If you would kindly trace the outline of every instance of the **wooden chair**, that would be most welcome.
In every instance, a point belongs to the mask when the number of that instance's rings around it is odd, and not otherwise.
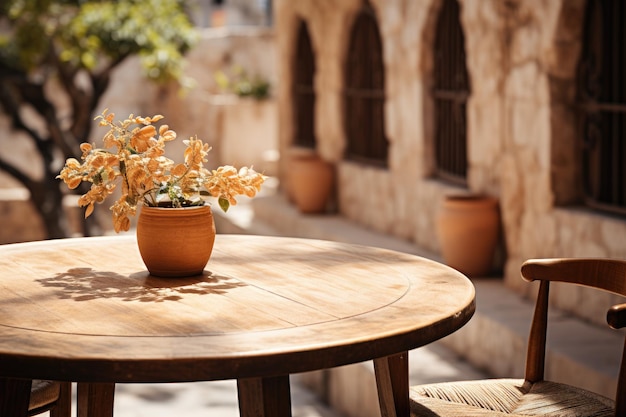
[[[544,372],[549,286],[551,280],[586,286],[626,296],[626,261],[602,259],[547,259],[543,260],[530,260],[524,263],[521,270],[525,280],[530,281],[540,280],[540,285],[528,343],[525,379],[493,379],[433,384],[410,387],[411,416],[461,416],[465,417],[494,416],[549,416],[572,417],[626,416],[626,344],[623,352],[615,401],[577,387],[544,380]],[[609,326],[616,329],[626,327],[626,304],[619,304],[608,309],[607,318]]]
[[[50,410],[50,417],[71,417],[71,406],[72,398],[71,383],[67,382],[59,382],[43,380],[26,380],[20,381],[0,379],[0,416],[23,417],[34,416]],[[25,396],[24,391],[28,392],[30,386],[30,393]]]

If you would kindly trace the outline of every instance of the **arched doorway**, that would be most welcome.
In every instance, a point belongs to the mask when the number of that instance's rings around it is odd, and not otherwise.
[[[365,3],[357,15],[351,30],[345,66],[345,88],[344,95],[345,115],[345,129],[347,144],[345,155],[346,159],[371,165],[387,167],[388,141],[385,135],[384,106],[384,86],[385,72],[383,62],[382,42],[375,13],[370,3]]]
[[[465,186],[467,181],[467,101],[470,94],[470,86],[469,77],[466,65],[465,42],[460,20],[460,6],[457,0],[444,0],[438,18],[433,51],[434,55],[434,82],[433,97],[435,108],[435,138],[434,143],[436,176],[446,181]]]
[[[300,20],[299,27],[297,35],[295,57],[293,65],[293,71],[294,77],[292,93],[293,97],[294,136],[292,141],[293,145],[300,147],[314,149],[316,145],[315,134],[315,102],[314,79],[316,68],[316,64],[307,24],[304,20]]]

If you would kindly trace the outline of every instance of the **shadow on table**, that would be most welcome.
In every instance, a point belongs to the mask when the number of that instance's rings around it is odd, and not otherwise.
[[[66,272],[58,274],[52,277],[36,280],[45,287],[56,288],[58,297],[62,299],[72,299],[76,301],[84,301],[101,298],[116,298],[126,301],[159,302],[180,300],[184,294],[196,294],[201,295],[222,294],[234,288],[245,286],[246,284],[234,278],[215,274],[206,270],[202,275],[192,277],[172,278],[160,278],[149,275],[146,270],[129,275],[124,275],[109,271],[100,271],[86,267],[84,268],[71,268]]]

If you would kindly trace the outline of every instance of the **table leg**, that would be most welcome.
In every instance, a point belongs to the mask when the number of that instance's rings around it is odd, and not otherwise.
[[[290,394],[289,375],[284,376],[261,378],[244,378],[237,381],[239,407],[241,417],[291,417],[291,401]]]
[[[28,411],[32,381],[28,380],[5,378],[0,378],[0,417],[26,416]]]
[[[115,383],[77,383],[77,417],[113,417],[113,410]]]
[[[408,352],[403,352],[398,354],[376,359],[374,361],[375,374],[376,378],[380,408],[382,417],[409,417],[410,413],[409,398],[408,356]]]

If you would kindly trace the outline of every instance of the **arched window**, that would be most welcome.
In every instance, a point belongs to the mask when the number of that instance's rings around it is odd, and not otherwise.
[[[457,0],[444,0],[437,23],[434,47],[434,85],[433,96],[435,107],[435,139],[434,143],[436,172],[437,176],[445,180],[465,186],[467,182],[467,100],[470,94],[470,84],[466,64],[464,36],[460,21],[460,7]]]
[[[312,49],[311,42],[306,22],[302,20],[298,31],[294,67],[293,98],[294,133],[293,144],[297,146],[309,148],[315,148],[316,144],[315,139],[315,115],[314,111],[315,103],[314,79],[315,69],[315,57]]]
[[[345,114],[345,124],[347,142],[346,159],[382,166],[387,166],[388,142],[385,136],[384,121],[384,72],[382,43],[374,10],[369,4],[365,4],[356,18],[351,31],[345,70],[345,90],[344,94]]]
[[[622,214],[626,214],[626,48],[625,38],[626,4],[623,0],[602,1],[590,0],[587,6],[583,38],[583,46],[578,75],[578,94],[580,107],[582,111],[582,159],[582,179],[586,203],[595,208]]]

